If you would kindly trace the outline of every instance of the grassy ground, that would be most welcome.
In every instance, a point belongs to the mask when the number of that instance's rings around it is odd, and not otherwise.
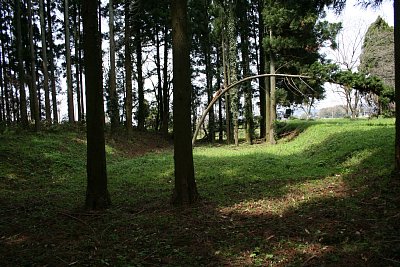
[[[78,132],[14,133],[10,132],[0,135],[0,266],[88,266],[333,266],[400,266],[399,193],[399,179],[392,174],[394,153],[394,120],[332,120],[308,122],[293,121],[281,126],[283,137],[275,147],[266,144],[233,146],[216,145],[195,147],[194,155],[197,183],[202,199],[200,203],[190,208],[174,208],[169,203],[173,185],[173,159],[170,146],[153,135],[138,135],[118,138],[107,145],[109,184],[113,205],[109,210],[99,213],[89,212],[82,209],[85,191],[85,155],[86,151],[84,134]]]

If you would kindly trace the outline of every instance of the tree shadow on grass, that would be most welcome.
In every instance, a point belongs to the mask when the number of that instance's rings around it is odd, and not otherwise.
[[[62,208],[65,203],[67,207],[78,206],[84,194],[83,190],[68,192],[55,191],[51,188],[49,197],[37,196],[36,200],[22,206],[10,200],[1,212],[0,263],[5,266],[26,265],[132,266],[242,266],[249,265],[270,266],[395,266],[399,264],[400,238],[399,227],[395,226],[399,218],[399,190],[398,177],[389,177],[387,169],[391,168],[392,144],[384,138],[378,144],[375,137],[378,133],[393,137],[392,130],[372,128],[367,131],[353,131],[333,134],[321,143],[291,154],[251,153],[245,155],[211,156],[197,155],[195,160],[199,190],[204,200],[190,208],[174,208],[169,205],[168,199],[172,186],[170,182],[173,175],[170,156],[160,157],[150,156],[128,162],[115,165],[111,170],[114,199],[114,206],[103,214]],[[145,177],[136,177],[142,172],[147,172]]]

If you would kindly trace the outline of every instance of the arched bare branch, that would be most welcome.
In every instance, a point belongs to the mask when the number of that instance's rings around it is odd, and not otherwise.
[[[274,76],[276,77],[280,77],[305,78],[303,79],[312,78],[309,76],[300,75],[280,74],[259,74],[261,75],[257,75],[244,78],[230,85],[226,88],[220,89],[211,101],[203,113],[198,124],[197,124],[195,132],[192,139],[192,146],[193,146],[197,138],[197,136],[201,126],[204,122],[206,116],[211,108],[221,96],[231,89],[240,84],[246,81],[259,78],[266,77]]]

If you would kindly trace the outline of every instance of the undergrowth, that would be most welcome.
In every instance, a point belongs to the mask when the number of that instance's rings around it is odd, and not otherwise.
[[[195,147],[194,155],[197,186],[202,199],[196,206],[185,208],[173,208],[169,202],[174,182],[173,159],[171,148],[156,135],[139,135],[108,139],[107,150],[109,188],[113,206],[103,213],[82,210],[86,183],[86,141],[82,131],[51,131],[36,133],[5,132],[0,137],[0,266],[65,266],[69,265],[86,266],[223,266],[395,266],[400,264],[400,236],[397,224],[399,216],[398,178],[392,173],[394,154],[394,119],[352,120],[290,121],[279,126],[280,141],[274,146],[266,144],[231,146],[226,145]]]

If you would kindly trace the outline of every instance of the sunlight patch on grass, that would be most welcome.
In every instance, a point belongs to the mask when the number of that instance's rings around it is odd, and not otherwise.
[[[359,166],[365,161],[369,158],[371,157],[378,152],[379,152],[379,149],[377,148],[368,148],[370,149],[365,149],[361,151],[356,151],[352,153],[350,157],[348,157],[348,159],[342,163],[343,167],[344,167],[348,170],[353,170]]]
[[[244,214],[248,216],[272,215],[277,216],[283,216],[284,213],[307,203],[316,201],[323,198],[342,198],[348,196],[348,188],[340,175],[332,177],[328,177],[318,180],[313,180],[293,185],[285,185],[288,193],[280,197],[267,197],[259,199],[248,199],[235,204],[231,206],[223,207],[218,211],[223,214],[230,214],[235,213]]]
[[[115,149],[112,147],[108,145],[106,145],[105,148],[106,153],[112,155],[116,153]]]

